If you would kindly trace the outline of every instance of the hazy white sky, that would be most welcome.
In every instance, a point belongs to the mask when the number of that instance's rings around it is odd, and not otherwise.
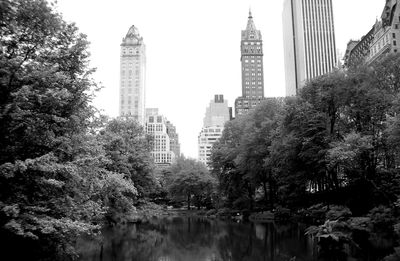
[[[197,158],[197,137],[201,129],[206,108],[214,94],[223,94],[228,101],[229,105],[233,107],[235,98],[241,95],[240,46],[240,32],[246,28],[249,6],[251,8],[256,27],[261,31],[263,38],[265,90],[265,95],[269,97],[285,95],[282,24],[282,16],[283,0],[106,0],[58,0],[58,10],[62,13],[65,20],[76,23],[80,30],[87,35],[90,42],[91,66],[97,68],[96,81],[101,82],[104,88],[98,95],[95,105],[110,116],[118,116],[119,78],[119,63],[120,43],[131,25],[138,27],[146,45],[147,67],[146,108],[156,107],[176,126],[180,139],[182,153],[190,157]],[[336,38],[336,44],[339,52],[344,53],[348,39],[358,39],[368,32],[383,9],[386,0],[333,0]]]

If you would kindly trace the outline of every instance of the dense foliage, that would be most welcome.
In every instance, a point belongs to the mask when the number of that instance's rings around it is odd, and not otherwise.
[[[75,256],[74,243],[78,235],[98,233],[101,224],[105,222],[120,222],[134,215],[136,202],[151,190],[154,182],[149,152],[149,141],[135,122],[121,119],[109,121],[99,118],[90,103],[97,86],[90,77],[93,70],[88,67],[88,44],[85,35],[79,33],[76,25],[67,23],[43,0],[7,0],[0,2],[0,167],[0,234],[3,256],[12,255],[14,260],[56,260]]]
[[[227,207],[243,209],[256,207],[273,209],[279,205],[297,211],[302,208],[307,208],[314,204],[321,203],[326,207],[321,211],[324,219],[333,220],[332,216],[324,217],[330,209],[329,204],[348,206],[353,216],[370,215],[375,209],[387,208],[391,219],[383,226],[393,234],[393,226],[397,219],[398,211],[395,204],[400,195],[399,111],[400,93],[400,55],[390,55],[373,64],[360,66],[346,70],[338,70],[308,82],[296,97],[290,97],[283,99],[268,99],[253,111],[226,124],[222,137],[212,150],[212,171],[219,179],[220,191]],[[321,226],[319,231],[326,231],[327,227],[337,227],[342,223],[334,221]],[[375,225],[368,230],[371,239],[378,229]],[[350,228],[352,222],[346,221]]]
[[[188,159],[182,156],[178,158],[174,164],[169,168],[166,174],[166,184],[167,190],[172,202],[178,203],[176,202],[186,201],[187,209],[191,209],[191,204],[193,204],[199,209],[202,207],[211,207],[213,194],[215,192],[216,180],[209,172],[205,165],[202,163],[192,159]]]
[[[346,71],[337,71],[308,82],[298,96],[284,99],[268,99],[253,111],[226,124],[223,136],[214,148],[212,156],[212,170],[219,178],[221,191],[226,198],[226,204],[233,207],[251,206],[255,203],[276,203],[289,207],[299,207],[309,200],[334,200],[336,193],[342,196],[336,199],[351,206],[356,213],[365,213],[378,204],[389,204],[397,199],[400,186],[398,175],[399,157],[398,143],[399,133],[399,116],[400,60],[399,56],[390,56],[375,64]]]

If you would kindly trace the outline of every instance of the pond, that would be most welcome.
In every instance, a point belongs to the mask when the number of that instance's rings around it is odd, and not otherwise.
[[[81,239],[78,245],[81,261],[116,261],[123,260],[146,261],[232,261],[259,260],[278,261],[283,260],[287,261],[292,260],[316,260],[316,246],[311,238],[304,235],[305,227],[297,224],[288,224],[266,223],[262,224],[252,223],[238,223],[231,221],[214,220],[205,218],[183,217],[170,217],[161,219],[154,219],[147,223],[129,225],[121,227],[106,228],[103,232],[103,238],[97,241]]]

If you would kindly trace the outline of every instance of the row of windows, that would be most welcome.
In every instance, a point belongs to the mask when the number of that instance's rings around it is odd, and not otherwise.
[[[123,48],[122,51],[123,54],[139,54],[139,50],[138,49],[130,48]]]
[[[211,134],[205,133],[201,136],[208,137],[221,136],[222,133],[215,133]]]
[[[256,101],[252,101],[252,102],[247,101],[243,101],[243,103],[240,101],[238,101],[237,106],[243,106],[241,105],[245,106],[249,106],[249,104],[254,105],[260,104],[261,102],[261,100],[260,100]],[[263,97],[261,96],[259,96],[260,99]]]
[[[386,46],[390,43],[389,36],[389,34],[386,34],[385,37],[384,37],[376,43],[375,43],[371,49],[371,56],[375,56],[376,54],[380,52],[380,50]],[[396,40],[393,40],[392,44],[394,45],[392,46],[397,46],[397,44]],[[396,34],[394,33],[392,33],[392,38],[395,39],[396,39]]]
[[[134,114],[131,112],[130,111],[126,112],[122,111],[124,112],[121,112],[122,116],[133,116],[134,119],[138,120],[139,116],[138,118],[138,115]]]
[[[132,67],[134,65],[138,66],[139,65],[139,61],[138,59],[134,59],[132,63],[132,59],[129,59],[129,61],[124,61],[128,59],[123,59],[121,63],[121,66],[128,66]]]
[[[245,84],[248,85],[256,85],[257,82],[258,85],[262,85],[262,82],[261,81],[255,82],[257,81],[250,81],[252,82],[249,81],[245,81]],[[245,80],[249,79],[247,78],[245,78]]]
[[[128,88],[127,91],[128,94],[132,93],[132,88]],[[137,88],[133,89],[135,90],[135,94],[139,94],[139,89]],[[126,93],[123,88],[121,91],[121,95],[122,94]]]
[[[148,132],[152,132],[153,133],[154,131],[158,132],[162,132],[163,130],[163,125],[161,124],[148,124],[147,126],[147,130]]]
[[[132,103],[131,99],[128,99],[127,102],[128,106],[129,105]],[[138,107],[138,100],[135,100],[134,103],[135,103],[135,107]],[[124,105],[125,101],[124,99],[121,99],[121,105]]]
[[[251,41],[253,42],[244,42],[244,45],[261,45],[261,42],[255,42]]]
[[[128,77],[132,77],[133,75],[133,70],[129,70],[128,72],[127,70],[127,75]],[[138,76],[139,76],[140,71],[138,67],[135,69],[135,75]],[[125,76],[126,72],[125,70],[121,70],[121,75],[124,77]]]
[[[250,76],[250,73],[245,73],[245,76]],[[251,76],[256,76],[256,73],[251,73]],[[257,73],[257,76],[261,76],[262,75],[259,71],[259,73]]]
[[[137,106],[133,107],[129,106],[125,107],[126,106],[121,106],[121,111],[131,112],[132,111],[138,111],[138,107]]]
[[[254,89],[263,90],[263,87],[261,86],[255,87],[257,86],[251,86],[251,89]],[[246,89],[250,89],[250,86],[245,86]]]
[[[155,161],[155,163],[171,163],[172,161],[172,157],[170,153],[158,153],[155,152],[151,153],[151,154]]]
[[[261,68],[257,68],[253,67],[250,68],[246,66],[246,67],[243,68],[244,71],[247,72],[251,71],[254,72],[256,71],[261,74],[262,70]]]
[[[244,48],[243,53],[247,53],[245,54],[249,53],[251,54],[255,53],[259,53],[258,54],[262,53],[262,50],[258,48],[256,49],[252,48],[250,49],[245,49]]]
[[[157,123],[162,123],[162,118],[163,120],[162,116],[156,116],[156,119]],[[155,122],[155,117],[153,116],[149,116],[149,122],[151,123]]]
[[[205,133],[210,132],[221,132],[221,129],[220,128],[214,129],[213,129],[209,128],[211,129],[204,129],[204,131]]]
[[[250,62],[251,63],[256,63],[254,62],[261,63],[262,61],[260,59],[258,60],[251,59]],[[249,63],[249,60],[247,59],[245,59],[245,63]]]
[[[127,83],[127,87],[129,87],[133,86],[132,81],[128,81]],[[137,86],[138,88],[139,84],[139,80],[137,79],[135,79],[135,86]],[[121,86],[122,88],[125,87],[125,82],[123,79],[121,82]]]

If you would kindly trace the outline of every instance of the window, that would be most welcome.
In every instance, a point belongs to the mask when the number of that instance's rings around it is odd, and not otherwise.
[[[395,29],[399,29],[399,28],[398,24],[395,24]]]
[[[394,33],[392,33],[392,37],[395,39],[396,38],[396,34]]]
[[[393,44],[395,47],[397,44],[397,43],[394,39]]]

